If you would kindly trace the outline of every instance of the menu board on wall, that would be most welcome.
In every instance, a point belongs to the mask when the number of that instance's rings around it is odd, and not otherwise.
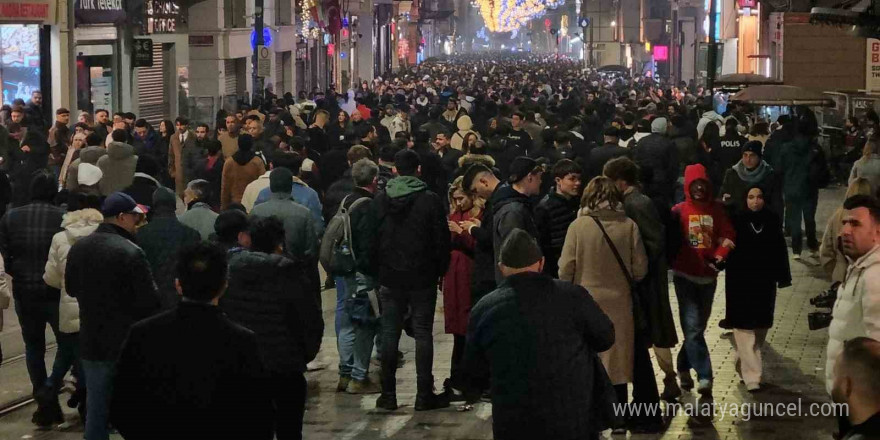
[[[13,100],[19,98],[27,101],[31,96],[31,92],[40,89],[40,68],[39,29],[38,25],[0,25],[0,81],[3,104],[11,104]]]

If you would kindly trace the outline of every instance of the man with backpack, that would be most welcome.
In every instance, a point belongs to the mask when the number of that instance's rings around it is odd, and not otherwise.
[[[384,192],[377,195],[373,203],[377,230],[371,250],[374,258],[372,264],[378,275],[382,308],[381,326],[382,342],[381,358],[382,370],[382,394],[376,402],[377,409],[397,410],[396,381],[397,352],[405,313],[410,309],[416,345],[417,393],[415,404],[416,412],[449,407],[449,398],[445,394],[435,395],[433,391],[433,329],[438,281],[446,272],[450,260],[451,240],[443,203],[438,195],[427,189],[427,185],[418,178],[421,169],[419,155],[413,151],[404,149],[395,154],[395,168],[400,176],[389,181]]]
[[[368,275],[370,264],[370,242],[374,233],[371,229],[371,202],[377,187],[378,166],[367,157],[352,164],[351,175],[355,187],[342,201],[338,210],[329,223],[322,242],[320,256],[321,262],[327,272],[334,277],[337,288],[337,302],[335,320],[339,358],[339,380],[336,391],[354,394],[376,394],[382,390],[378,385],[370,381],[368,375],[374,339],[379,326],[376,312],[372,306],[378,302],[374,293],[377,286],[375,278]]]

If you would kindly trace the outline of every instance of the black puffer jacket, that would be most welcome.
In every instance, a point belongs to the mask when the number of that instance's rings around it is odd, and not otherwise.
[[[500,261],[499,259],[501,247],[508,234],[517,228],[524,230],[537,240],[539,236],[537,228],[534,221],[529,197],[517,191],[512,186],[504,185],[497,189],[497,197],[493,204],[493,248],[496,263]],[[496,264],[495,271],[496,283],[501,283],[503,276]]]
[[[576,218],[580,200],[576,197],[567,199],[554,191],[545,196],[535,208],[534,219],[538,234],[538,241],[542,249],[545,259],[544,273],[553,277],[558,277],[558,262],[569,226]]]
[[[113,361],[117,359],[124,339],[131,325],[160,311],[158,295],[149,264],[143,251],[134,242],[134,237],[125,230],[115,225],[105,223],[100,225],[94,233],[80,239],[70,248],[65,273],[65,285],[67,294],[78,300],[81,320],[80,335],[81,359],[96,361]]]
[[[403,289],[417,289],[435,286],[446,271],[450,260],[451,242],[444,207],[439,197],[428,189],[425,183],[413,176],[400,176],[389,181],[385,192],[379,194],[374,198],[373,206],[377,233],[373,237],[374,241],[372,259],[375,272],[382,286]]]
[[[321,311],[313,295],[308,294],[302,287],[307,284],[304,269],[286,256],[258,252],[238,251],[231,256],[229,264],[229,283],[227,292],[220,301],[220,306],[231,319],[256,333],[259,351],[264,365],[269,372],[278,373],[305,372],[306,363],[314,359],[318,352],[323,334],[323,323]]]
[[[341,178],[338,179],[329,186],[324,195],[323,206],[323,214],[325,225],[329,222],[336,213],[341,203],[345,196],[351,193],[354,188],[354,183],[351,174],[351,168],[345,170]]]

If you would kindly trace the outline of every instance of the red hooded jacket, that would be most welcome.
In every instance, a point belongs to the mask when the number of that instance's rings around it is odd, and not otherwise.
[[[672,208],[673,218],[678,218],[683,239],[681,247],[671,265],[674,271],[695,277],[712,278],[717,277],[717,272],[706,263],[714,259],[718,256],[726,258],[730,249],[720,246],[724,239],[735,240],[735,230],[729,220],[722,204],[714,200],[711,185],[705,167],[700,164],[686,166],[684,186],[686,201],[678,204]],[[696,201],[692,199],[689,189],[692,182],[699,179],[706,180],[708,189],[708,196],[706,201]]]

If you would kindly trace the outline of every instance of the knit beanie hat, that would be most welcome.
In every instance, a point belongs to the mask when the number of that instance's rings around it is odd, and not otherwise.
[[[540,261],[543,256],[542,252],[535,239],[527,232],[519,228],[517,228],[510,232],[502,245],[500,253],[500,263],[509,268],[518,269],[528,267]]]
[[[654,119],[651,125],[651,132],[658,134],[666,134],[667,130],[667,119],[662,117],[657,117],[659,118]]]
[[[743,153],[750,152],[754,153],[760,157],[762,157],[763,153],[763,144],[757,140],[753,140],[746,143],[743,147],[742,151]]]

